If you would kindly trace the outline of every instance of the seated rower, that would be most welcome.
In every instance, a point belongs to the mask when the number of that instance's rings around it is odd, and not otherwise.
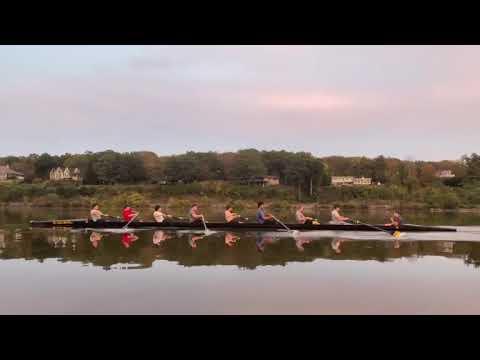
[[[390,223],[384,225],[387,226],[395,226],[393,227],[398,228],[402,225],[402,221],[403,221],[399,213],[398,213],[394,211],[392,216],[390,219]]]
[[[122,215],[124,220],[125,221],[129,222],[134,218],[138,216],[138,213],[133,210],[128,204],[126,204],[123,209]]]
[[[200,213],[199,210],[198,204],[194,203],[189,211],[189,213],[190,223],[195,224],[203,224],[204,220],[205,222],[203,214]]]
[[[331,221],[328,223],[333,224],[350,224],[346,221],[352,220],[350,218],[340,215],[339,210],[340,212],[340,207],[336,205],[334,205],[334,207],[331,213]]]
[[[258,209],[256,215],[256,219],[258,223],[263,224],[274,224],[275,222],[274,217],[270,214],[266,214],[264,208],[264,203],[262,202],[258,202]]]
[[[97,203],[93,204],[90,212],[90,216],[92,221],[95,222],[102,219],[102,217],[105,217],[109,215],[105,214],[104,214],[101,212]]]
[[[227,205],[226,208],[224,215],[225,215],[225,220],[226,222],[231,224],[234,223],[238,223],[240,219],[240,215],[233,212],[233,208],[231,205]]]
[[[305,224],[312,225],[314,220],[312,217],[308,217],[304,215],[304,206],[302,205],[300,205],[297,210],[296,213],[296,219],[299,224]]]
[[[165,213],[164,213],[159,205],[157,205],[156,207],[155,205],[153,216],[156,222],[158,223],[162,223],[166,222],[166,218],[172,218],[172,216]]]

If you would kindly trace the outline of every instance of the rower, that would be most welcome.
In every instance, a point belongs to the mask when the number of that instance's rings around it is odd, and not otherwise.
[[[154,209],[155,210],[153,214],[153,216],[156,222],[158,223],[162,223],[166,222],[166,218],[172,218],[172,216],[167,214],[163,213],[161,207],[158,205],[156,205]]]
[[[272,224],[276,222],[271,214],[266,214],[264,208],[264,203],[262,202],[258,202],[258,209],[256,215],[256,219],[258,223],[263,224]]]
[[[224,212],[226,222],[230,224],[238,223],[241,217],[240,215],[233,212],[233,208],[231,205],[227,205],[226,207],[225,214]]]
[[[302,205],[300,205],[297,210],[296,213],[296,219],[299,224],[303,224],[312,225],[314,220],[312,217],[308,217],[304,215],[304,206]]]
[[[122,215],[124,220],[125,221],[129,222],[130,221],[135,217],[138,216],[138,212],[137,214],[128,204],[126,204],[123,209]]]
[[[92,221],[95,222],[102,219],[102,217],[107,217],[108,215],[101,212],[97,203],[94,203],[91,208],[90,215]]]
[[[331,219],[330,224],[348,224],[350,223],[346,222],[350,220],[350,218],[340,215],[339,210],[340,212],[340,208],[338,205],[334,205],[333,209],[331,213]]]
[[[393,226],[398,229],[401,226],[403,221],[399,213],[394,211],[392,217],[390,217],[390,223],[384,225],[387,226]]]
[[[192,224],[201,224],[204,222],[204,218],[203,214],[200,213],[199,210],[198,204],[194,203],[189,211],[189,216],[191,225]]]

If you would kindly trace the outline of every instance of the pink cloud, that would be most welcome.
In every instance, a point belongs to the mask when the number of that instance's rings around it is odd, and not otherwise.
[[[257,101],[260,105],[276,109],[293,110],[320,111],[339,110],[350,109],[356,105],[356,101],[351,97],[338,95],[319,93],[299,93],[297,94],[275,94],[261,95]]]

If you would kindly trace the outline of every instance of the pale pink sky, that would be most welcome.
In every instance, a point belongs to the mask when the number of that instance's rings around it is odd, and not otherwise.
[[[120,151],[151,150],[163,155],[188,151],[233,151],[241,148],[280,149],[311,152],[316,155],[384,155],[405,158],[410,155],[416,159],[457,159],[464,153],[479,152],[480,112],[480,46],[420,46],[0,46],[0,119],[3,137],[0,143],[0,155],[49,152],[54,153],[96,151],[109,148]]]

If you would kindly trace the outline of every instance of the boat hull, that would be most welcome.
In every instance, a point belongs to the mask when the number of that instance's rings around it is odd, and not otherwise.
[[[30,225],[35,228],[63,228],[86,229],[119,229],[124,227],[128,223],[123,221],[100,221],[96,222],[85,220],[55,220],[53,221],[31,221]],[[361,224],[320,224],[316,225],[298,224],[286,224],[291,230],[312,231],[380,231],[372,227]],[[148,228],[171,230],[204,230],[203,224],[192,224],[185,222],[177,222],[161,223],[142,221],[136,221],[129,224],[127,228],[138,229],[150,229]],[[223,230],[256,230],[260,231],[285,230],[285,228],[279,224],[269,224],[247,223],[230,224],[215,222],[209,222],[207,225],[208,229]],[[399,231],[404,232],[456,232],[455,228],[425,226],[413,225],[403,225],[398,229],[393,227],[381,225],[372,225],[380,229],[391,232]]]

